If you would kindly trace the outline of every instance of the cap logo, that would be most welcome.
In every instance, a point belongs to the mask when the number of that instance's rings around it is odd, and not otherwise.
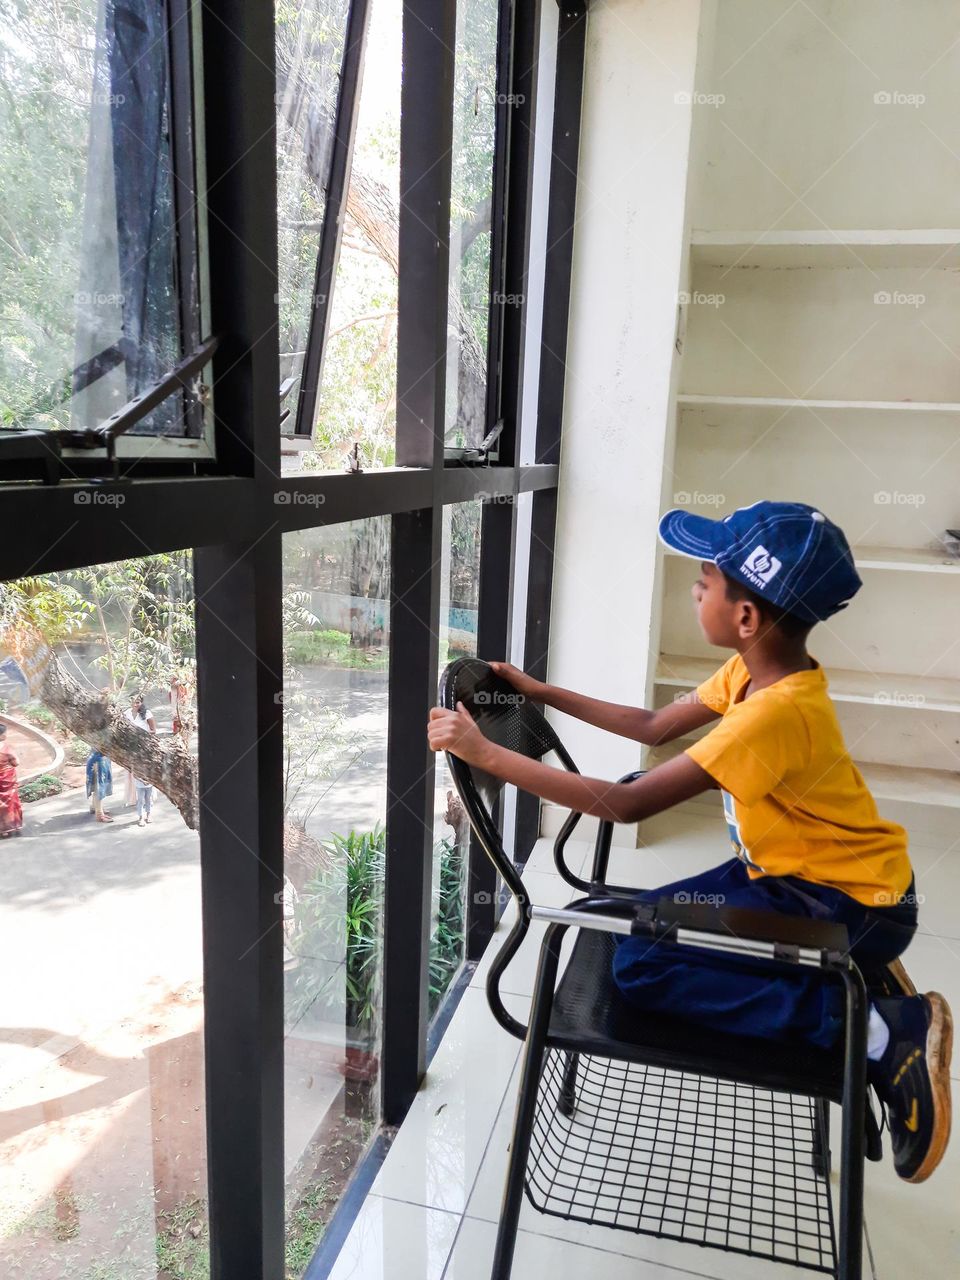
[[[765,587],[782,567],[782,562],[770,554],[762,544],[758,544],[743,563],[740,571],[755,585],[761,588]]]

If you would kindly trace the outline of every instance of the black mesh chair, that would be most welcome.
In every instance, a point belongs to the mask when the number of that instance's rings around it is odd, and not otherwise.
[[[493,1280],[509,1280],[523,1194],[540,1213],[758,1256],[852,1280],[861,1277],[863,1173],[867,1137],[872,1158],[878,1156],[878,1134],[866,1101],[866,990],[862,976],[847,955],[846,929],[832,924],[664,899],[653,908],[632,901],[638,889],[605,884],[613,825],[601,822],[588,882],[571,872],[563,853],[580,815],[571,814],[554,843],[558,874],[582,894],[563,909],[533,906],[518,871],[506,856],[493,815],[501,783],[448,755],[450,770],[479,842],[517,903],[517,920],[490,967],[486,990],[491,1010],[502,1027],[525,1042],[515,1120],[492,1274]],[[641,935],[657,946],[710,948],[718,965],[751,964],[779,974],[809,964],[845,990],[845,1035],[835,1051],[708,1032],[678,1018],[645,1016],[623,999],[612,978],[612,958],[620,936]],[[546,719],[483,662],[464,658],[446,667],[440,682],[440,704],[451,709],[461,700],[488,738],[536,760],[553,753],[567,770],[576,767]],[[546,921],[528,1027],[505,1010],[498,985],[534,920]],[[839,1204],[835,1221],[831,1194],[828,1103],[842,1106]],[[568,930],[577,931],[568,961],[558,982],[561,943]]]

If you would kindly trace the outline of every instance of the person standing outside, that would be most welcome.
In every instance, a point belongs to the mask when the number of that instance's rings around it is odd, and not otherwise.
[[[114,821],[112,817],[103,807],[103,800],[112,794],[112,767],[110,759],[95,747],[90,753],[86,762],[86,793],[89,799],[90,811],[96,814],[96,821],[105,823]]]
[[[137,825],[141,828],[151,821],[153,786],[136,776],[128,769],[127,774],[127,804],[133,803],[135,798],[137,817]],[[156,721],[146,705],[142,694],[138,693],[131,698],[131,706],[125,713],[125,718],[137,728],[150,733],[157,733]],[[132,788],[134,795],[129,794]]]
[[[20,761],[8,741],[6,725],[0,722],[0,838],[18,835],[23,825],[23,813],[19,790],[17,771]]]

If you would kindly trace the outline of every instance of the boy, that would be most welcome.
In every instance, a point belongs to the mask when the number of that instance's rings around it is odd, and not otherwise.
[[[432,709],[427,732],[431,749],[451,751],[472,765],[562,806],[616,822],[633,823],[711,788],[721,789],[735,857],[704,873],[637,896],[653,902],[666,894],[709,894],[722,903],[835,921],[847,927],[853,957],[873,992],[868,1025],[868,1076],[888,1110],[896,1171],[907,1181],[923,1182],[941,1160],[950,1132],[951,1013],[941,994],[915,995],[897,960],[916,928],[916,895],[903,827],[880,819],[872,796],[845,748],[821,666],[805,650],[810,628],[844,608],[861,585],[843,532],[814,508],[799,503],[759,502],[717,521],[675,509],[661,519],[659,536],[668,546],[703,563],[693,593],[700,625],[709,643],[736,653],[694,692],[657,711],[618,706],[537,682],[504,662],[491,665],[524,696],[646,745],[668,742],[719,719],[717,726],[675,758],[628,784],[610,783],[558,770],[495,745],[484,738],[466,710]],[[626,937],[617,948],[613,976],[626,999],[646,1012],[682,1013],[709,1028],[780,1040],[800,1037],[825,1048],[835,1042],[843,1022],[840,992],[811,971],[776,979],[743,968],[735,973]]]

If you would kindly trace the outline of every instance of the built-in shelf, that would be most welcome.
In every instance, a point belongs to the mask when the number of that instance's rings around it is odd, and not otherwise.
[[[960,574],[960,560],[943,550],[870,546],[853,546],[852,550],[856,567],[868,570],[889,570],[953,575]],[[682,553],[670,547],[664,547],[665,554],[682,557]]]
[[[694,262],[717,267],[756,267],[775,268],[862,267],[957,268],[960,264],[960,230],[942,229],[838,229],[749,231],[731,230],[694,230],[690,247]]]
[[[826,672],[831,696],[837,702],[868,704],[873,706],[928,711],[960,712],[960,680],[938,677],[866,672],[844,669],[828,668]],[[670,654],[662,654],[658,663],[655,681],[658,686],[688,688],[695,687],[711,676],[721,664],[719,660]]]
[[[682,408],[732,409],[738,412],[800,409],[816,412],[866,411],[880,413],[903,413],[960,415],[960,402],[883,401],[826,399],[799,399],[779,397],[754,397],[684,393],[677,396],[677,403]]]
[[[960,809],[960,772],[956,772],[855,761],[871,792],[878,801],[892,801]],[[649,750],[646,762],[648,769],[673,758],[687,748],[695,739],[684,737],[663,746]]]

